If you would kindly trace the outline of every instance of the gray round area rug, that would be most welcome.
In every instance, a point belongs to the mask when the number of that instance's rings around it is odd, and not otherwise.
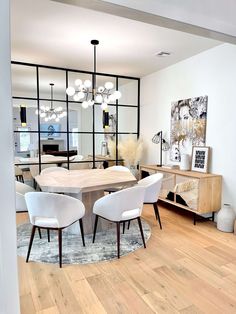
[[[80,235],[69,234],[65,228],[62,234],[62,264],[84,264],[93,263],[115,259],[117,259],[117,252],[116,229],[114,224],[114,228],[101,232],[97,232],[95,243],[92,243],[92,234],[85,235],[85,247],[82,246],[82,240]],[[41,229],[42,239],[40,239],[37,230],[36,230],[29,261],[48,263],[58,263],[58,241],[57,232],[52,230],[50,232],[50,242],[47,241],[47,235],[46,230]],[[144,246],[143,243],[137,221],[132,221],[129,230],[126,227],[124,235],[122,232],[122,223],[121,225],[120,256],[126,255]],[[28,248],[32,225],[29,223],[22,224],[17,227],[17,251],[19,256],[26,257]],[[151,229],[147,222],[142,219],[142,223],[145,240],[147,242],[151,234]]]

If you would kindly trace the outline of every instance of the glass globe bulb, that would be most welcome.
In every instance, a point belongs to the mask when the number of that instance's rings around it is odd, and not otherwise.
[[[108,90],[112,89],[114,86],[115,85],[111,82],[106,82],[105,84],[105,88]]]
[[[96,99],[96,102],[101,103],[103,100],[103,98],[101,94],[98,94],[95,99]]]
[[[94,100],[89,100],[88,103],[89,106],[93,106],[94,104]]]
[[[83,84],[79,86],[79,91],[84,92],[87,90],[85,86],[85,84],[84,86]]]
[[[98,88],[98,92],[101,93],[103,93],[105,89],[103,86],[99,86]]]
[[[78,93],[73,96],[74,101],[79,101],[80,99],[79,95],[78,94]]]
[[[60,120],[58,116],[55,120],[57,122],[61,121]]]
[[[41,119],[42,118],[46,117],[46,113],[44,112],[43,111],[40,115]]]
[[[60,106],[56,109],[59,111],[62,111],[63,108]]]
[[[56,117],[56,114],[54,112],[51,117],[53,119],[57,118]]]
[[[84,92],[81,91],[79,92],[78,93],[79,100],[83,98],[84,98],[85,95]]]
[[[107,103],[103,102],[101,105],[101,107],[103,110],[107,109],[108,106]]]
[[[45,106],[42,105],[40,108],[40,110],[44,111],[45,110]]]
[[[116,99],[117,99],[121,98],[121,92],[119,91],[115,91],[113,94]]]
[[[73,96],[75,93],[75,89],[72,87],[68,87],[66,90],[67,95],[69,96]]]
[[[37,108],[35,111],[36,116],[37,115],[39,114],[39,110]]]
[[[84,86],[87,88],[90,88],[92,84],[93,83],[89,80],[85,80],[84,82]]]
[[[82,107],[85,109],[88,108],[89,105],[87,101],[83,101],[82,103]]]
[[[45,111],[49,111],[50,110],[49,106],[46,106],[45,109]]]
[[[79,86],[82,85],[82,80],[80,79],[76,79],[74,83],[75,83],[75,86]]]
[[[46,116],[45,121],[46,122],[48,122],[48,118]]]

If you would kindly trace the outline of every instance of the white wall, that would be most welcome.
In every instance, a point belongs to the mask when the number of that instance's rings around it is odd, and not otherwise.
[[[235,159],[236,151],[235,141],[236,129],[235,117],[236,115],[236,105],[235,101],[236,89],[236,46],[228,44],[224,44],[199,54],[160,71],[142,78],[141,83],[141,135],[143,136],[146,146],[146,151],[143,162],[150,164],[157,164],[159,147],[151,142],[152,136],[158,131],[162,130],[169,141],[170,127],[170,118],[171,102],[177,100],[198,96],[208,95],[208,112],[206,138],[206,144],[212,148],[212,155],[210,165],[210,172],[223,175],[223,202],[230,202],[236,209],[236,163]]]
[[[15,314],[19,313],[19,304],[18,285],[17,274],[16,243],[15,198],[14,182],[13,159],[13,139],[12,116],[11,93],[10,60],[10,52],[9,1],[5,0],[0,1],[0,19],[1,23],[0,32],[0,113],[1,120],[0,127],[0,141],[1,153],[0,176],[0,198],[1,202],[0,211],[0,314]]]

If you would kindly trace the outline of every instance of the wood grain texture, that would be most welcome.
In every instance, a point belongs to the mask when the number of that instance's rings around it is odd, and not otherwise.
[[[159,172],[166,174],[174,175],[173,184],[173,189],[176,183],[178,177],[182,177],[184,181],[194,179],[198,180],[198,194],[197,207],[193,208],[176,203],[176,193],[174,193],[174,201],[168,200],[165,198],[160,197],[160,200],[179,207],[189,211],[201,214],[209,213],[218,211],[221,207],[222,183],[222,176],[213,174],[196,172],[194,171],[185,171],[174,169],[169,169],[156,166],[152,165],[140,165],[140,178],[141,176],[141,171],[146,171],[150,173],[154,173]]]
[[[178,212],[177,208],[159,206],[163,226],[163,230],[160,229],[153,215],[153,209],[151,205],[145,205],[143,216],[152,227],[152,235],[147,244],[147,249],[142,248],[118,260],[87,265],[64,265],[60,270],[57,265],[43,264],[31,262],[26,264],[23,258],[19,257],[19,267],[21,310],[22,314],[39,314],[109,313],[179,313],[183,314],[236,313],[236,238],[234,234],[223,233],[217,230],[213,222],[200,223],[196,226],[191,224],[191,215],[186,212]],[[26,213],[17,213],[18,224],[28,220]]]

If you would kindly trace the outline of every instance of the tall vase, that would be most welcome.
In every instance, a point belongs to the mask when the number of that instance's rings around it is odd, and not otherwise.
[[[223,204],[223,206],[220,210],[217,215],[217,229],[224,232],[233,232],[234,230],[234,222],[236,218],[236,214],[234,210],[232,208],[230,204]]]
[[[190,159],[188,154],[181,154],[180,170],[190,170]]]

